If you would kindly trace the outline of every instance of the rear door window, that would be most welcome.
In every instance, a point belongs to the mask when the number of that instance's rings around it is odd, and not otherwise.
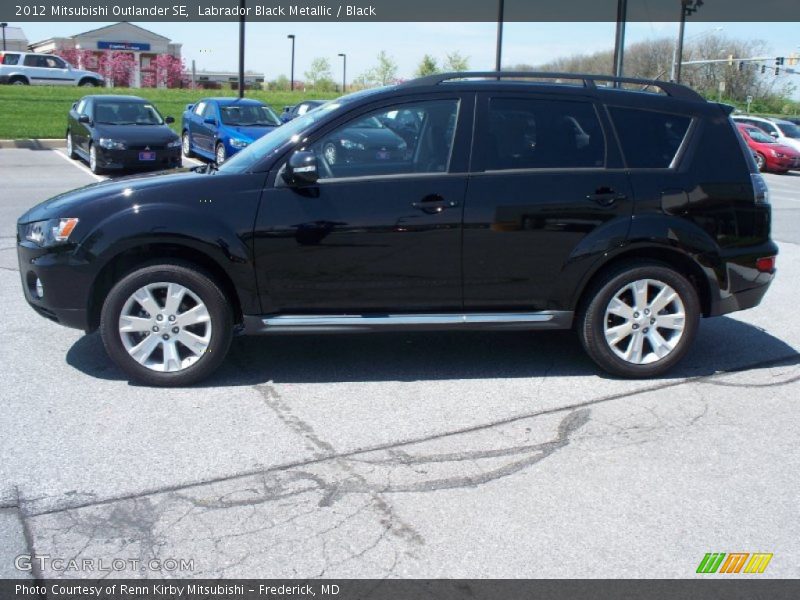
[[[614,107],[609,109],[629,168],[670,168],[685,137],[691,122],[691,117],[653,111]]]
[[[488,114],[479,129],[475,150],[477,157],[476,170],[492,171],[499,170],[577,168],[604,168],[606,151],[605,140],[600,122],[593,104],[587,101],[566,101],[535,98],[494,97],[489,99]]]

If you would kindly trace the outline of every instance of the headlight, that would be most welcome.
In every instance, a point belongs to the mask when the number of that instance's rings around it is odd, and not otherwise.
[[[784,154],[773,149],[770,149],[771,154],[775,157],[778,158],[785,158],[785,154]]]
[[[49,247],[54,245],[66,243],[77,224],[78,224],[79,218],[61,218],[29,223],[23,226],[23,236],[25,240],[32,242],[41,247]]]
[[[230,141],[231,146],[239,149],[244,148],[249,145],[249,142],[244,140],[233,138],[231,138]]]
[[[178,148],[182,146],[182,142],[181,142],[180,138],[175,138],[175,139],[167,143],[166,147],[169,148]]]
[[[123,150],[127,148],[124,142],[116,140],[109,138],[99,138],[98,144],[102,147],[106,149],[115,150]]]
[[[342,139],[340,142],[343,148],[350,150],[364,150],[365,146],[361,143],[350,141],[352,140]]]

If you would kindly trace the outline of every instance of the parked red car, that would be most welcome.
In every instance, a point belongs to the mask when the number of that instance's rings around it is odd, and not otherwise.
[[[744,124],[737,124],[737,128],[749,147],[753,151],[759,171],[770,171],[778,173],[785,173],[791,169],[800,169],[800,153],[790,147],[780,144],[768,134],[754,125]]]

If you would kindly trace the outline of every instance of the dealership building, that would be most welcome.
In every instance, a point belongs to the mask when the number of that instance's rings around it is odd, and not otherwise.
[[[153,70],[153,62],[160,54],[167,54],[177,58],[181,58],[181,44],[173,43],[170,39],[128,22],[121,22],[68,37],[57,37],[30,44],[30,50],[43,53],[58,53],[65,50],[89,50],[99,58],[103,53],[116,52],[130,52],[134,59],[130,85],[137,88],[142,86],[142,74]]]

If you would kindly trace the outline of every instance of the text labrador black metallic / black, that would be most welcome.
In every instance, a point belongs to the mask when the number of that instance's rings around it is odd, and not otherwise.
[[[691,344],[700,319],[757,306],[774,277],[777,248],[770,238],[768,191],[723,105],[707,102],[688,88],[668,83],[574,75],[477,73],[438,75],[387,88],[356,93],[328,103],[267,134],[221,166],[103,182],[52,198],[28,211],[18,221],[18,253],[24,294],[32,307],[46,318],[91,332],[99,326],[108,354],[131,378],[155,385],[186,385],[207,376],[223,361],[233,334],[354,332],[396,329],[550,329],[574,327],[588,354],[606,371],[626,377],[659,376],[681,359]]]

